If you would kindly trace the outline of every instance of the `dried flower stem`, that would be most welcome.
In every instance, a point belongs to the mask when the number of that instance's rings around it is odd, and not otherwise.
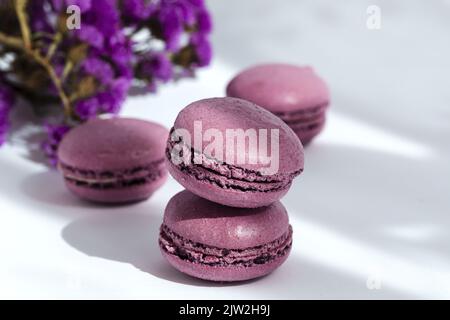
[[[72,110],[69,98],[68,97],[63,88],[63,84],[52,65],[50,60],[60,41],[58,35],[55,36],[55,40],[46,57],[43,57],[38,50],[33,50],[31,42],[30,31],[27,21],[26,8],[27,0],[16,0],[15,3],[16,12],[21,28],[23,40],[17,37],[9,36],[0,32],[0,43],[13,48],[23,51],[46,70],[58,93],[63,105],[66,118],[69,119],[72,114]]]
[[[22,39],[21,38],[9,36],[1,32],[0,33],[0,43],[13,48],[21,50],[24,48],[24,44]]]
[[[51,44],[47,53],[47,60],[51,60],[51,58],[52,58],[60,43],[62,39],[62,35],[59,31],[54,37],[53,40],[52,44]]]
[[[27,23],[27,16],[26,12],[27,0],[15,0],[15,8],[16,12],[19,22],[25,47],[30,50],[32,47],[30,30]]]
[[[50,63],[49,60],[43,57],[36,51],[32,51],[29,53],[35,60],[35,61],[45,68],[54,85],[56,88],[61,100],[63,104],[65,115],[68,118],[70,118],[72,111],[70,101],[63,88],[62,82],[56,73],[54,69]]]

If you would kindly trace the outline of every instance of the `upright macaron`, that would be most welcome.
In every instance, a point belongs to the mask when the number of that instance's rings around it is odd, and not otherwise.
[[[318,76],[311,67],[303,67],[285,64],[264,64],[251,67],[241,72],[232,79],[228,85],[226,91],[227,96],[241,98],[253,102],[277,115],[289,125],[298,136],[304,145],[308,144],[323,129],[325,122],[325,115],[330,99],[329,91],[327,86],[323,79]]]
[[[165,210],[164,219],[160,231],[159,245],[163,255],[171,265],[182,272],[198,278],[215,281],[239,281],[251,279],[263,276],[271,272],[281,265],[288,258],[292,245],[292,231],[285,208],[280,202],[276,202],[269,206],[252,209],[233,208],[220,205],[199,197],[185,190],[174,196],[169,202]]]
[[[241,99],[225,97],[200,100],[189,105],[180,112],[173,126],[167,145],[168,168],[173,177],[189,191],[209,200],[228,206],[252,208],[268,205],[278,200],[287,193],[294,178],[302,172],[304,163],[303,148],[295,133],[278,117],[250,102]]]
[[[168,130],[159,124],[142,120],[125,118],[114,118],[110,119],[97,119],[91,120],[73,129],[65,136],[58,149],[59,168],[63,175],[68,189],[80,197],[92,201],[110,203],[118,203],[144,200],[163,184],[167,176],[167,172],[164,161],[165,147],[168,135]]]

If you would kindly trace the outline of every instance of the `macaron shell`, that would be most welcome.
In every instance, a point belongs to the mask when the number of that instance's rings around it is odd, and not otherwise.
[[[180,236],[189,240],[206,245],[227,249],[243,249],[262,245],[275,240],[282,236],[289,228],[289,219],[285,208],[280,202],[276,202],[269,206],[250,209],[232,208],[215,203],[199,197],[186,190],[174,196],[169,202],[166,208],[164,218],[164,224]]]
[[[303,151],[303,147],[296,135],[288,125],[278,117],[253,103],[241,99],[233,98],[211,98],[194,102],[182,110],[175,121],[174,128],[187,130],[194,140],[195,128],[195,124],[201,123],[203,133],[209,129],[213,129],[222,133],[224,150],[224,160],[231,158],[239,152],[246,152],[246,157],[254,159],[255,155],[250,153],[249,150],[237,150],[237,146],[233,149],[226,148],[226,138],[227,130],[234,129],[241,129],[245,131],[248,129],[256,130],[259,134],[260,130],[267,130],[268,135],[267,140],[269,144],[268,149],[270,152],[272,145],[272,129],[278,130],[279,134],[278,147],[278,172],[288,173],[295,172],[303,168],[304,160]],[[267,164],[253,163],[247,161],[239,166],[246,169],[256,171],[267,168]],[[203,142],[203,152],[208,142]],[[214,157],[214,155],[206,153],[207,156]],[[195,149],[195,140],[193,146]]]
[[[173,267],[182,272],[191,276],[202,279],[212,281],[232,282],[239,281],[243,281],[258,278],[266,275],[272,272],[285,262],[290,253],[290,249],[286,254],[267,263],[249,267],[221,266],[211,266],[193,263],[185,260],[183,260],[174,255],[168,254],[163,250],[161,250],[162,254]]]
[[[66,181],[67,188],[73,193],[79,197],[93,202],[117,204],[122,203],[126,203],[140,201],[148,199],[154,192],[162,186],[167,179],[167,173],[152,182],[129,187],[117,189],[101,189],[87,188],[82,186],[78,186],[72,183]]]
[[[329,89],[325,83],[314,71],[311,67],[303,67],[285,64],[264,64],[248,68],[240,73],[234,78],[230,82],[226,90],[227,97],[235,97],[251,101],[272,112],[287,112],[300,109],[306,109],[329,104]]]
[[[282,198],[289,191],[289,186],[284,189],[268,192],[246,191],[222,188],[214,184],[209,183],[204,180],[198,180],[194,177],[179,170],[171,161],[167,159],[166,164],[169,172],[175,180],[181,184],[182,186],[198,196],[223,205],[240,208],[256,208],[269,205]]]
[[[125,168],[129,168],[149,165],[153,162],[163,159],[168,135],[168,130],[159,124],[137,119],[117,118],[111,119],[93,119],[84,124],[73,129],[65,136],[58,149],[58,156],[60,161],[66,165],[74,167],[78,169],[98,171],[113,170],[121,170]]]

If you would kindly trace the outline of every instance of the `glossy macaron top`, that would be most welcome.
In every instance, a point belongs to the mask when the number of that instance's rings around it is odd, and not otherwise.
[[[164,127],[156,123],[137,119],[125,118],[114,118],[110,119],[93,119],[71,130],[64,138],[59,147],[58,152],[59,161],[64,165],[86,170],[120,170],[132,167],[146,166],[154,162],[163,159],[168,135],[168,130]]]
[[[253,163],[250,161],[238,164],[239,167],[250,170],[257,171],[263,171],[267,164],[262,163],[258,147],[253,149],[246,146],[245,150],[237,150],[237,142],[234,148],[227,148],[227,132],[239,129],[246,131],[253,128],[257,134],[258,144],[263,142],[259,134],[266,133],[266,144],[269,155],[273,144],[278,140],[279,168],[279,172],[284,173],[298,172],[303,169],[304,162],[303,147],[295,134],[289,126],[273,114],[251,102],[241,99],[229,97],[223,98],[211,98],[197,101],[192,103],[183,109],[179,114],[174,124],[174,129],[186,129],[195,140],[195,125],[201,124],[201,131],[204,135],[209,129],[214,129],[213,132],[220,132],[223,137],[222,143],[223,149],[223,159],[219,159],[225,161],[231,155],[235,155],[238,153],[245,153],[247,159],[254,159]],[[213,150],[204,147],[209,143],[205,142],[201,151],[208,157],[215,158],[214,154],[207,152]],[[191,141],[191,147],[195,149],[195,142]],[[277,132],[277,137],[272,136],[273,132]]]
[[[252,209],[242,209],[223,206],[199,197],[186,190],[174,196],[169,202],[166,208],[163,223],[174,232],[184,238],[194,242],[210,246],[227,249],[243,249],[263,245],[279,238],[289,230],[289,222],[286,210],[280,202],[276,202],[268,206]]]
[[[232,79],[228,85],[226,91],[227,96],[241,98],[255,103],[275,113],[291,112],[295,110],[299,110],[328,105],[329,101],[329,91],[327,86],[323,80],[317,75],[311,67],[303,67],[286,64],[263,64],[251,67],[241,72]]]

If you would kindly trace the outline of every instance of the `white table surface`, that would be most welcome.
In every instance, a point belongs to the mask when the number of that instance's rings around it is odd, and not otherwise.
[[[225,84],[237,70],[257,62],[278,61],[313,65],[329,83],[332,91],[332,104],[328,124],[324,133],[307,148],[305,171],[284,199],[294,230],[294,244],[291,256],[281,268],[265,278],[233,285],[224,285],[196,280],[173,270],[161,257],[156,243],[165,203],[182,188],[172,179],[148,201],[129,206],[105,207],[82,202],[67,192],[58,173],[50,171],[39,162],[38,156],[24,148],[24,141],[37,141],[33,128],[17,127],[9,145],[0,151],[0,298],[87,298],[202,299],[391,298],[450,298],[450,51],[450,1],[345,1],[308,1],[228,0],[208,2],[215,18],[215,60],[210,68],[201,72],[197,79],[166,86],[156,96],[134,97],[127,101],[123,114],[158,121],[169,127],[182,107],[196,99],[223,95]],[[369,31],[366,26],[366,9],[369,4],[379,5],[382,11],[382,29]]]

